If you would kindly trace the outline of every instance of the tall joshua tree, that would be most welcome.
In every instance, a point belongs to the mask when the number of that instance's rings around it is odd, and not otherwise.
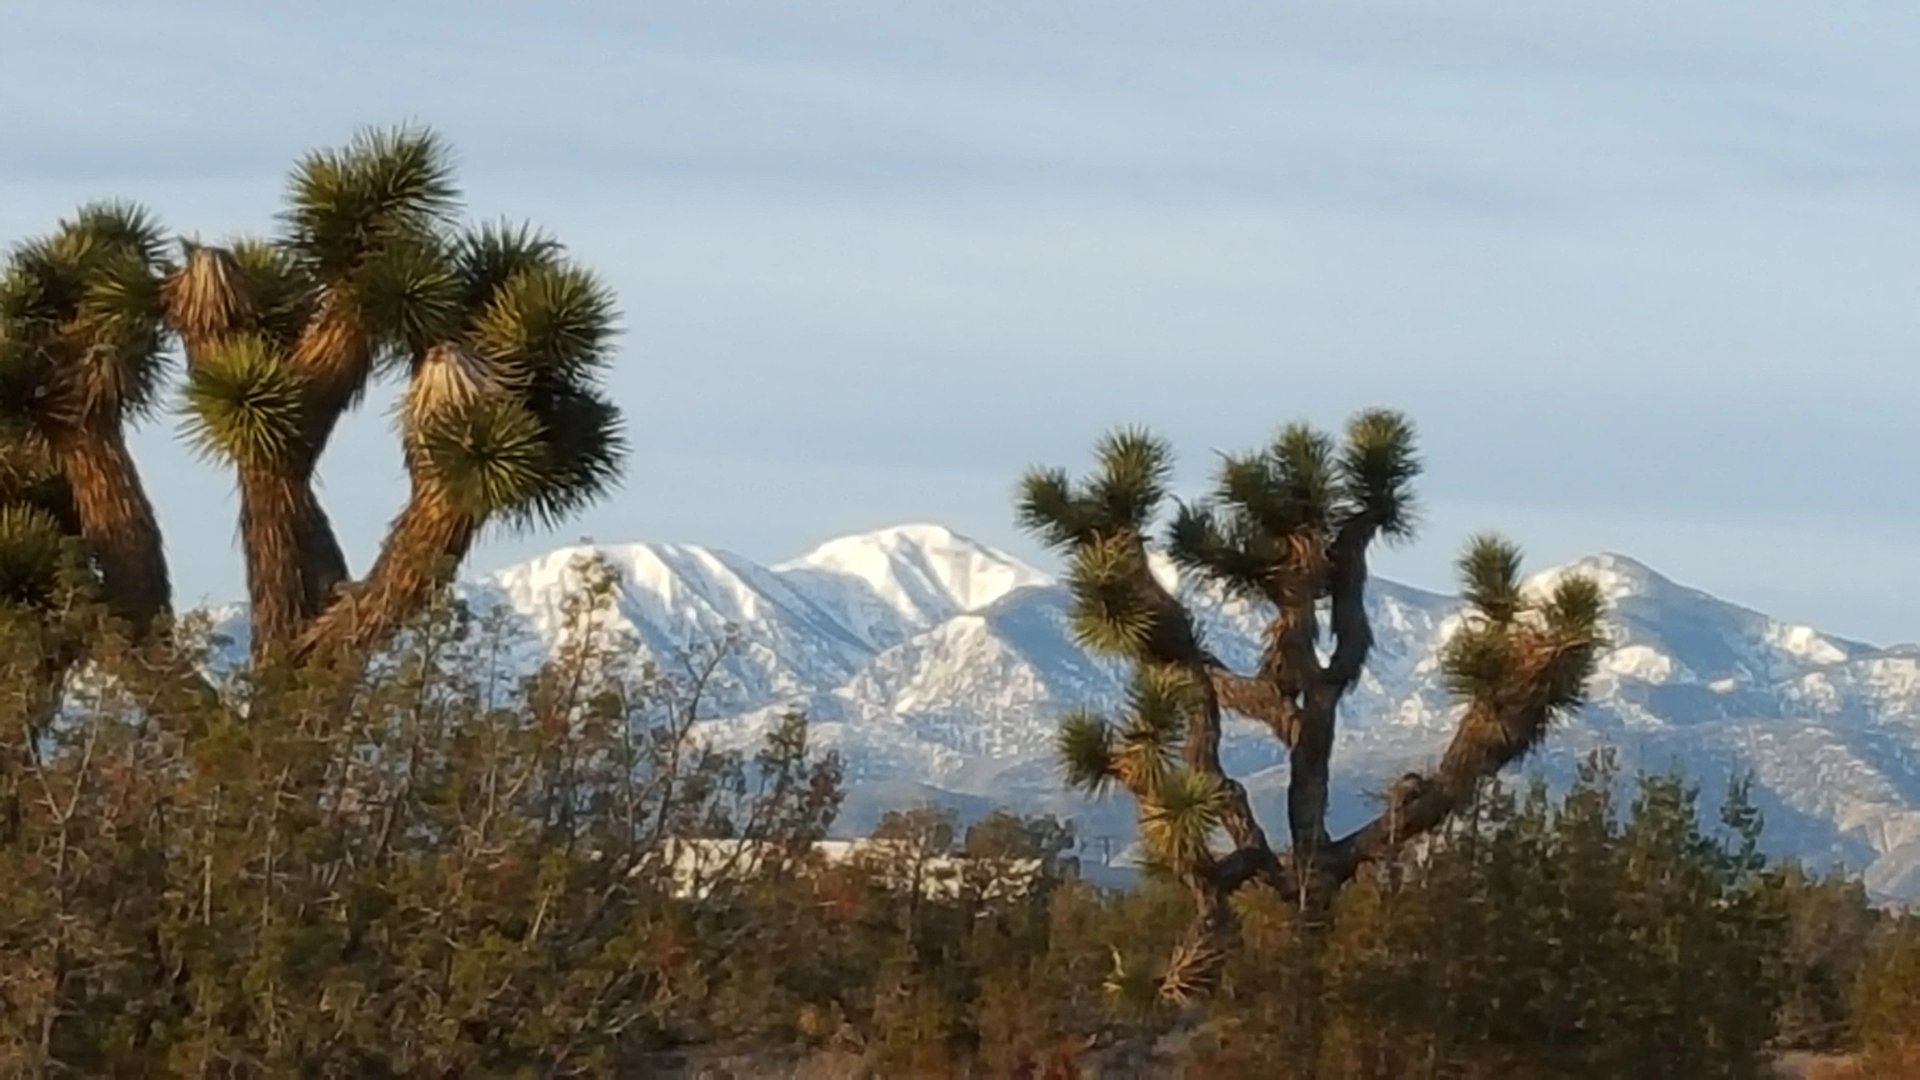
[[[143,212],[118,204],[87,207],[46,238],[17,246],[0,289],[0,582],[19,600],[45,602],[63,552],[79,551],[81,573],[138,635],[170,612],[162,536],[125,443],[125,426],[156,402],[171,341],[186,358],[181,405],[186,437],[236,474],[256,657],[298,661],[377,644],[416,612],[452,573],[488,525],[552,524],[604,494],[618,477],[624,453],[619,412],[597,388],[616,331],[612,294],[555,241],[522,225],[461,226],[447,149],[430,131],[403,129],[365,133],[345,147],[309,154],[294,170],[276,235],[217,244],[168,240]],[[339,420],[383,373],[407,381],[398,425],[411,489],[369,572],[354,581],[314,487],[316,470]]]
[[[1217,974],[1230,925],[1229,897],[1245,887],[1271,888],[1318,910],[1355,874],[1439,826],[1471,797],[1478,784],[1529,752],[1559,717],[1579,706],[1602,640],[1603,598],[1592,580],[1567,576],[1544,597],[1523,594],[1518,548],[1492,535],[1473,539],[1457,563],[1470,613],[1444,652],[1445,677],[1461,706],[1457,728],[1437,764],[1394,784],[1378,817],[1344,836],[1330,834],[1327,817],[1330,764],[1341,703],[1364,671],[1374,639],[1365,603],[1370,547],[1413,535],[1413,483],[1421,471],[1411,423],[1398,413],[1376,409],[1353,417],[1342,441],[1304,424],[1290,425],[1260,452],[1223,458],[1211,495],[1162,517],[1173,458],[1167,444],[1141,431],[1119,431],[1100,441],[1097,472],[1076,482],[1060,469],[1032,470],[1023,481],[1021,523],[1069,556],[1075,636],[1089,649],[1130,662],[1133,686],[1122,716],[1076,713],[1063,722],[1057,745],[1068,782],[1092,793],[1118,787],[1133,795],[1150,855],[1192,890],[1196,921],[1161,978],[1161,995],[1177,1001],[1208,990]],[[1178,568],[1271,611],[1256,670],[1232,671],[1207,649],[1194,616],[1151,570],[1149,546],[1161,546]],[[1221,767],[1222,717],[1230,711],[1263,725],[1289,751],[1288,842],[1277,849],[1253,814],[1244,787]]]

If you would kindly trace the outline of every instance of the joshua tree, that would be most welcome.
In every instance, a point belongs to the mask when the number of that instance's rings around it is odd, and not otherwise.
[[[1164,550],[1178,567],[1272,611],[1256,671],[1232,672],[1208,650],[1193,616],[1151,570],[1148,547],[1167,496],[1172,454],[1167,444],[1138,430],[1112,433],[1098,445],[1098,472],[1078,483],[1059,469],[1034,470],[1023,481],[1021,523],[1069,555],[1075,635],[1088,648],[1132,663],[1132,689],[1123,717],[1080,711],[1063,722],[1057,743],[1067,781],[1093,793],[1123,787],[1138,803],[1143,838],[1153,858],[1192,890],[1197,920],[1161,979],[1161,994],[1177,1002],[1211,987],[1230,925],[1229,897],[1244,886],[1274,888],[1318,912],[1352,876],[1438,826],[1492,776],[1536,745],[1556,719],[1579,705],[1601,641],[1604,603],[1593,581],[1564,577],[1546,597],[1522,595],[1519,550],[1495,536],[1476,537],[1459,560],[1469,618],[1445,649],[1445,675],[1463,710],[1438,765],[1395,783],[1378,818],[1341,837],[1330,834],[1327,821],[1329,770],[1340,703],[1364,670],[1374,638],[1365,606],[1369,549],[1375,542],[1407,539],[1413,532],[1412,484],[1420,471],[1411,424],[1397,413],[1377,409],[1352,418],[1343,444],[1304,424],[1289,425],[1262,452],[1223,458],[1212,495],[1195,505],[1178,505],[1165,525]],[[1221,768],[1222,715],[1229,710],[1265,726],[1289,751],[1288,845],[1277,851],[1252,813],[1244,787]]]
[[[377,644],[418,611],[465,557],[483,527],[557,522],[608,490],[624,458],[620,414],[596,387],[615,329],[611,293],[551,239],[523,226],[461,227],[446,147],[429,131],[406,129],[364,133],[346,147],[310,154],[295,167],[276,235],[215,245],[169,238],[143,210],[124,204],[94,204],[12,252],[0,290],[0,603],[49,604],[67,582],[90,586],[138,638],[170,616],[170,590],[160,528],[126,443],[126,428],[161,401],[173,343],[186,360],[180,406],[187,438],[236,473],[256,657],[298,661]],[[355,582],[314,489],[315,469],[338,422],[382,373],[408,382],[397,421],[412,489],[369,572]]]

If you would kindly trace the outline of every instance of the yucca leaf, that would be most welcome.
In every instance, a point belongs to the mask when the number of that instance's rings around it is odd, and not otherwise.
[[[480,312],[509,281],[522,274],[555,268],[560,264],[564,249],[556,240],[528,224],[499,221],[482,224],[466,231],[454,245],[454,258],[462,283],[461,308],[466,311]]]
[[[87,273],[102,248],[80,237],[59,235],[33,239],[17,244],[10,258],[7,282],[0,300],[0,315],[20,329],[31,327],[33,333],[46,334],[70,320],[84,295]]]
[[[534,406],[547,432],[547,459],[542,469],[544,480],[530,501],[513,512],[514,523],[521,527],[553,528],[609,494],[618,483],[628,455],[623,416],[619,408],[595,391],[573,390],[539,396]]]
[[[317,292],[315,283],[302,267],[296,255],[284,245],[256,238],[244,238],[235,242],[229,250],[230,258],[242,277],[248,299],[249,317],[240,325],[280,345],[290,346],[313,316]]]
[[[157,267],[164,258],[167,242],[165,230],[148,210],[131,202],[111,200],[85,204],[72,217],[60,222],[60,231],[90,245],[128,255],[150,268]]]
[[[44,604],[57,592],[69,559],[75,549],[71,539],[53,515],[39,508],[15,504],[0,506],[0,604],[11,603],[34,607]]]
[[[611,291],[592,272],[572,265],[545,265],[521,271],[497,287],[470,331],[473,348],[490,358],[522,368],[535,378],[569,384],[585,381],[608,363],[618,317]]]
[[[1063,719],[1055,739],[1055,750],[1065,781],[1070,787],[1093,794],[1102,794],[1115,779],[1111,728],[1104,719],[1089,711],[1082,710],[1071,713]]]
[[[1057,468],[1034,468],[1022,477],[1016,517],[1022,528],[1037,535],[1051,547],[1065,547],[1091,538],[1094,526],[1093,515],[1083,500],[1077,497],[1066,470]]]
[[[550,458],[544,426],[533,413],[509,397],[484,397],[467,406],[436,414],[422,431],[415,434],[419,462],[425,476],[452,506],[477,520],[518,510],[538,498],[543,485],[551,481],[545,470]]]
[[[1556,637],[1565,642],[1599,645],[1603,639],[1606,610],[1605,595],[1598,582],[1589,576],[1576,574],[1567,576],[1558,581],[1543,608],[1548,628]]]
[[[1194,691],[1191,682],[1181,670],[1163,665],[1138,665],[1130,686],[1127,718],[1119,732],[1115,770],[1130,789],[1138,793],[1155,792],[1174,768]]]
[[[464,311],[461,305],[463,283],[453,258],[432,237],[411,237],[388,244],[368,259],[354,276],[351,292],[364,329],[382,343],[394,363],[412,363],[433,345],[449,340],[458,332]]]
[[[1252,598],[1264,597],[1277,565],[1271,542],[1239,507],[1225,512],[1203,505],[1180,505],[1170,524],[1168,534],[1168,553],[1177,566],[1203,573],[1227,588],[1234,595]]]
[[[1479,625],[1462,628],[1444,646],[1441,657],[1442,673],[1449,692],[1457,697],[1470,700],[1492,700],[1502,695],[1508,688],[1515,671],[1515,649],[1507,629],[1500,626]]]
[[[1304,423],[1295,423],[1285,426],[1276,438],[1270,451],[1276,482],[1285,495],[1287,516],[1305,526],[1324,528],[1332,518],[1335,495],[1333,468],[1333,442],[1330,436]]]
[[[1166,495],[1166,488],[1172,473],[1172,452],[1168,443],[1141,428],[1123,428],[1107,433],[1095,446],[1099,470],[1087,489],[1088,502],[1099,509],[1103,528],[1143,531]]]
[[[1272,455],[1222,454],[1217,470],[1215,484],[1216,498],[1237,516],[1256,522],[1267,531],[1274,533],[1288,532],[1300,524],[1298,509],[1293,503],[1291,492],[1283,484]]]
[[[257,335],[227,337],[204,351],[189,371],[185,389],[184,412],[188,439],[206,454],[243,466],[266,467],[284,460],[300,437],[303,418],[302,384],[275,345]]]
[[[1091,650],[1110,655],[1137,656],[1153,635],[1156,615],[1141,577],[1149,572],[1137,540],[1124,535],[1084,544],[1076,550],[1068,572],[1068,583],[1073,596],[1072,627],[1078,643]]]
[[[1149,848],[1171,865],[1180,868],[1190,867],[1209,859],[1209,839],[1222,822],[1226,805],[1226,792],[1218,778],[1209,774],[1181,768],[1165,776],[1156,790],[1142,800],[1141,811],[1142,836]]]
[[[448,149],[438,136],[420,127],[362,130],[347,146],[312,152],[298,164],[291,179],[283,219],[290,248],[325,282],[341,283],[387,245],[438,233],[459,204]]]
[[[1367,513],[1383,536],[1394,540],[1410,538],[1416,524],[1412,485],[1423,469],[1416,451],[1414,426],[1404,414],[1383,408],[1362,411],[1350,420],[1338,467],[1343,497],[1356,508]]]
[[[0,503],[37,502],[45,494],[64,483],[62,473],[52,457],[49,446],[29,426],[15,422],[0,424]]]
[[[1520,582],[1521,553],[1516,544],[1491,534],[1481,534],[1471,538],[1462,554],[1456,561],[1456,568],[1461,578],[1463,598],[1484,617],[1501,625],[1513,620],[1522,605]]]
[[[141,414],[153,404],[164,373],[162,281],[147,264],[123,252],[97,262],[89,276],[72,331],[77,366],[73,376],[91,408],[116,413]]]
[[[1163,664],[1143,664],[1136,667],[1128,689],[1129,730],[1141,738],[1169,748],[1177,748],[1183,736],[1187,720],[1196,703],[1196,688],[1192,676],[1181,668]]]

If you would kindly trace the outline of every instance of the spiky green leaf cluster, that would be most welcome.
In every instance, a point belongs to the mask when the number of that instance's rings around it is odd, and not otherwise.
[[[1210,859],[1209,840],[1222,823],[1227,805],[1225,788],[1218,778],[1210,774],[1178,768],[1165,776],[1154,790],[1141,798],[1141,820],[1142,838],[1154,856],[1172,866],[1185,867],[1201,864]]]
[[[470,341],[482,355],[527,371],[529,377],[571,382],[592,376],[606,364],[618,319],[611,291],[592,272],[572,264],[533,265],[502,280],[474,326]]]
[[[163,237],[149,214],[129,203],[90,204],[62,222],[53,234],[16,245],[0,278],[0,395],[12,416],[45,427],[97,422],[113,423],[151,407],[164,372],[161,289]]]
[[[1092,475],[1076,482],[1060,469],[1031,469],[1022,482],[1018,513],[1021,524],[1051,545],[1070,552],[1069,580],[1075,599],[1072,628],[1079,643],[1095,652],[1136,658],[1154,651],[1154,642],[1171,632],[1191,637],[1191,626],[1181,619],[1151,575],[1144,539],[1167,495],[1173,460],[1168,444],[1142,429],[1122,428],[1102,437],[1096,448],[1097,467]]]
[[[1518,546],[1503,538],[1486,533],[1471,538],[1462,554],[1455,562],[1462,585],[1462,597],[1481,616],[1490,622],[1503,625],[1512,622],[1522,608],[1520,583],[1521,553]]]
[[[1120,657],[1140,657],[1155,634],[1161,614],[1150,586],[1150,572],[1142,545],[1128,533],[1083,544],[1074,551],[1066,577],[1073,597],[1071,625],[1076,642],[1093,652]]]
[[[17,503],[0,506],[0,605],[14,604],[33,609],[39,609],[54,601],[74,570],[78,559],[76,542],[54,515],[38,507]]]
[[[1191,710],[1196,707],[1196,689],[1188,673],[1171,665],[1138,664],[1129,687],[1125,722],[1119,731],[1115,758],[1117,775],[1135,792],[1154,792],[1175,769]]]
[[[461,304],[462,310],[475,311],[483,309],[508,282],[525,273],[553,268],[564,257],[564,250],[558,241],[527,223],[497,221],[479,224],[467,230],[455,243],[453,256],[458,266],[462,285]]]
[[[1599,651],[1605,644],[1605,602],[1595,581],[1578,574],[1561,578],[1545,596],[1528,596],[1520,581],[1521,556],[1516,546],[1500,538],[1485,535],[1473,538],[1457,563],[1470,613],[1466,624],[1450,639],[1442,655],[1442,669],[1449,691],[1480,712],[1489,733],[1500,739],[1506,752],[1525,752],[1545,733],[1546,724],[1582,706]]]
[[[1061,469],[1034,469],[1023,479],[1018,511],[1019,522],[1054,547],[1074,547],[1123,533],[1144,536],[1166,495],[1172,472],[1172,450],[1165,441],[1139,428],[1122,428],[1104,435],[1096,447],[1096,472],[1077,484]]]
[[[415,435],[423,473],[454,506],[477,520],[513,512],[533,502],[547,478],[542,471],[547,459],[546,429],[541,420],[519,402],[508,396],[493,396],[432,416]]]
[[[269,467],[285,461],[301,437],[304,413],[302,381],[285,362],[284,355],[270,340],[249,333],[227,338],[201,353],[190,368],[184,395],[187,438],[207,455],[246,467]]]
[[[1414,525],[1412,484],[1420,472],[1411,423],[1402,415],[1385,409],[1359,412],[1348,424],[1344,442],[1337,444],[1331,435],[1300,422],[1288,425],[1259,453],[1223,455],[1209,499],[1180,509],[1169,525],[1168,553],[1180,566],[1204,573],[1237,595],[1278,600],[1287,581],[1296,579],[1331,552],[1341,531],[1358,524],[1366,538],[1400,539],[1411,535]]]
[[[404,247],[423,235],[439,235],[459,205],[449,149],[436,134],[417,127],[364,131],[344,147],[317,151],[304,158],[294,171],[282,217],[289,249],[323,282],[350,281],[397,246]]]
[[[1349,422],[1337,469],[1341,497],[1349,514],[1358,511],[1366,513],[1383,536],[1396,540],[1411,538],[1417,524],[1412,487],[1422,470],[1412,423],[1404,414],[1388,409],[1367,409],[1354,416]]]
[[[463,315],[458,341],[481,369],[494,393],[511,396],[537,431],[537,443],[515,449],[512,456],[524,478],[508,486],[476,480],[469,491],[488,491],[489,512],[516,526],[553,525],[605,495],[616,484],[627,454],[621,414],[597,387],[598,375],[610,360],[615,316],[611,292],[591,274],[566,262],[557,244],[529,233],[509,233],[480,231],[454,247],[464,261],[454,275],[465,291],[491,281],[493,291]],[[466,484],[450,472],[450,460],[436,466],[450,483]],[[429,374],[424,365],[415,373],[416,384]],[[494,428],[500,417],[485,418],[482,427]],[[509,491],[519,493],[509,501],[498,501]]]
[[[382,256],[361,269],[352,287],[358,316],[374,338],[384,344],[389,364],[402,367],[433,345],[452,339],[460,332],[464,311],[461,304],[463,291],[457,265],[433,235],[411,237],[388,245]]]
[[[1079,710],[1069,714],[1062,722],[1055,738],[1055,751],[1065,780],[1070,787],[1093,794],[1102,794],[1116,780],[1113,735],[1110,725],[1098,714],[1085,710]]]

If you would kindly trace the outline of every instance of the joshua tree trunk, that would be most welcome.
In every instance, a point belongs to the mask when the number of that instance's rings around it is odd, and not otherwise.
[[[136,636],[144,636],[155,621],[171,613],[171,589],[162,533],[120,428],[115,426],[71,433],[55,441],[54,450],[68,480],[84,540],[99,565],[110,612],[127,622]]]

